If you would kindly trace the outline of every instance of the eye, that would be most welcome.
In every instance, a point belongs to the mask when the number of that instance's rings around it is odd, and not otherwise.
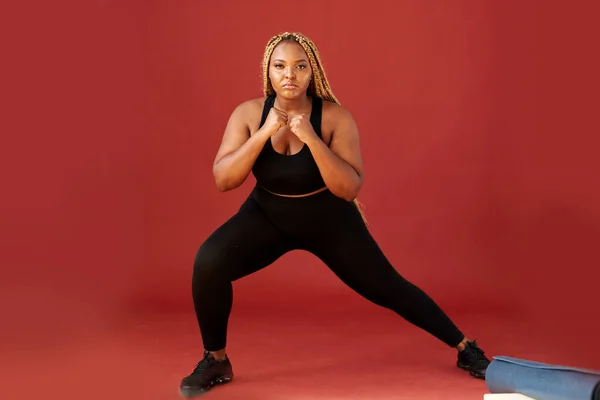
[[[281,68],[284,66],[280,63],[275,63],[274,66],[276,68]]]
[[[303,64],[301,64],[297,66],[299,67],[297,68],[301,69],[305,69],[307,66]]]

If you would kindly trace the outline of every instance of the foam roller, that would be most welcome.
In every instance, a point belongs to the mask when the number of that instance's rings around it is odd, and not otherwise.
[[[504,356],[495,356],[486,371],[486,385],[491,393],[519,393],[537,400],[600,400],[600,372],[586,369],[550,364]]]

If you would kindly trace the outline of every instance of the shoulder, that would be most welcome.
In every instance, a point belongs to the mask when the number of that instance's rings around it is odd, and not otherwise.
[[[349,127],[352,127],[352,131],[356,129],[354,119],[350,111],[343,106],[332,101],[323,99],[322,117],[322,121],[324,129],[332,133],[340,130],[347,131]]]
[[[259,98],[255,98],[244,101],[238,104],[234,109],[232,114],[238,116],[254,116],[257,112],[261,115],[264,104],[266,98],[263,97]]]
[[[353,116],[349,110],[343,106],[332,101],[322,99],[323,105],[322,111],[323,119],[327,119],[333,123],[339,122],[346,123],[353,120]]]
[[[260,98],[255,98],[244,101],[235,106],[229,118],[229,124],[236,126],[244,126],[252,132],[258,129],[262,115],[263,106],[266,98],[262,97]]]

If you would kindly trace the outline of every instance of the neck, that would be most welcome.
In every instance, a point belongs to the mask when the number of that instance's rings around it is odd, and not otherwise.
[[[295,99],[286,99],[276,95],[275,103],[275,107],[287,113],[292,114],[298,114],[306,111],[306,109],[311,107],[311,101],[306,94],[300,97]]]

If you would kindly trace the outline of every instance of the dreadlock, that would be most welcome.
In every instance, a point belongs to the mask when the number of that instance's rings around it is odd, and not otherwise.
[[[313,74],[313,76],[307,90],[307,95],[324,99],[335,103],[341,105],[339,101],[333,93],[326,76],[317,47],[312,41],[301,33],[293,32],[285,32],[271,38],[267,43],[265,50],[262,64],[263,82],[263,92],[265,97],[275,94],[272,84],[269,77],[269,69],[270,59],[273,51],[277,45],[284,41],[292,41],[301,45],[308,56]],[[356,198],[354,202],[366,225],[367,219],[361,209],[361,205]]]

